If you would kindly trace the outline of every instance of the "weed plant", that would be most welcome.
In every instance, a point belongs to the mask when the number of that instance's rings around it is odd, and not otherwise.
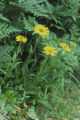
[[[54,108],[52,107],[54,103],[50,104],[51,102],[49,96],[51,94],[53,98],[54,102],[56,98],[55,92],[53,90],[54,86],[55,86],[60,89],[62,95],[65,95],[65,90],[71,85],[76,85],[78,90],[80,87],[80,73],[79,75],[80,67],[80,46],[79,48],[80,42],[80,27],[79,29],[80,23],[80,0],[56,0],[52,1],[48,0],[0,0],[0,79],[1,95],[5,96],[8,98],[6,100],[7,104],[15,104],[16,106],[21,105],[25,102],[26,103],[31,106],[32,105],[41,105],[45,106],[48,110],[53,110]],[[61,119],[58,115],[55,119]],[[60,103],[56,100],[56,104]],[[62,114],[61,117],[65,117]],[[59,86],[57,87],[58,84]]]

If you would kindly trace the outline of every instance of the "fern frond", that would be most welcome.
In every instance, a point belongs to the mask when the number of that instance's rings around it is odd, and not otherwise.
[[[36,0],[32,0],[28,1],[30,0],[25,0],[21,2],[21,0],[20,1],[19,3],[19,0],[16,4],[16,2],[11,2],[8,4],[21,8],[22,9],[27,13],[28,12],[32,13],[36,16],[43,16],[49,18],[50,18],[48,13],[49,13],[46,5],[44,0],[39,0],[41,1]],[[20,5],[20,3],[21,3],[21,4]]]
[[[12,26],[5,23],[0,23],[0,37],[1,39],[7,37],[9,37],[9,35],[15,32],[20,32],[21,30],[17,28]]]
[[[3,14],[0,13],[0,20],[2,20],[6,22],[10,22],[8,18],[4,17]]]
[[[0,70],[1,72],[5,71],[6,73],[6,69],[7,69],[11,66],[12,62],[12,58],[10,54],[11,54],[11,52],[13,49],[13,47],[9,46],[5,47],[7,46],[0,46]]]
[[[29,31],[33,31],[35,25],[39,23],[36,21],[34,17],[30,17],[30,15],[27,20],[25,17],[26,16],[23,16],[24,22],[24,28]]]

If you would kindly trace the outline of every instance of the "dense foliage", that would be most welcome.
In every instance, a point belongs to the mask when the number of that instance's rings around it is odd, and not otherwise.
[[[55,109],[51,106],[50,101],[50,96],[51,98],[50,92],[51,94],[52,90],[54,95],[54,86],[58,85],[57,90],[59,86],[59,88],[63,94],[68,87],[74,85],[80,88],[80,80],[79,82],[80,74],[79,75],[80,67],[80,52],[79,54],[80,49],[79,44],[80,46],[80,27],[79,29],[80,23],[80,0],[25,0],[0,0],[0,80],[1,92],[0,92],[2,100],[3,105],[1,108],[4,106],[3,100],[6,96],[6,103],[14,105],[14,107],[8,107],[8,114],[14,108],[19,105],[21,105],[24,103],[28,104],[30,106],[42,105],[46,107],[50,110],[51,110]],[[23,118],[12,118],[15,120],[21,119]],[[55,120],[60,119],[62,119],[58,117],[55,117]],[[34,107],[30,110],[34,111]],[[25,112],[23,111],[22,115],[19,116],[22,116]],[[53,99],[56,97],[55,94]],[[31,117],[29,114],[28,115]],[[73,119],[72,117],[71,120]]]

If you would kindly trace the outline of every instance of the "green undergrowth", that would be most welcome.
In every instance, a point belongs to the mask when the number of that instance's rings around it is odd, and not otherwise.
[[[80,90],[80,0],[52,0],[54,1],[46,0],[0,0],[0,110],[1,108],[0,114],[1,120],[5,120],[9,119],[14,120],[24,120],[28,119],[37,120],[37,119],[44,120],[51,119],[56,120],[60,120],[65,118],[71,120],[80,119],[79,112],[79,106],[80,96],[79,98]]]
[[[77,120],[77,119],[79,120],[80,118],[80,95],[79,97],[80,92],[79,88],[74,84],[76,83],[72,83],[71,86],[69,82],[69,85],[65,88],[64,92],[60,85],[58,81],[58,85],[57,83],[53,85],[51,93],[49,95],[49,99],[52,106],[53,110],[49,110],[45,108],[41,107],[43,108],[40,108],[38,107],[39,114],[40,120],[50,120],[48,119],[55,120],[63,120],[61,119],[66,118],[68,120]]]

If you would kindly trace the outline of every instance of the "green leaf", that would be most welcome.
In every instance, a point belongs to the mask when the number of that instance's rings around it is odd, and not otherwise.
[[[37,101],[42,104],[46,107],[51,110],[53,109],[51,105],[50,105],[48,101],[42,99]]]
[[[35,107],[33,106],[30,108],[29,108],[27,113],[29,117],[33,119],[33,120],[36,119],[37,115],[35,111]]]
[[[3,108],[4,108],[6,103],[2,100],[0,100],[0,107]]]

